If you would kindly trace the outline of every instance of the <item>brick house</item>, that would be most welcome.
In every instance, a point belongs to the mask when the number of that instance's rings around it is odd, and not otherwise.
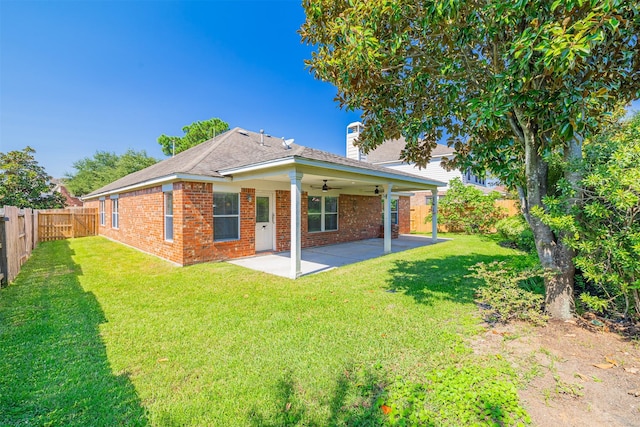
[[[264,134],[235,128],[208,141],[140,171],[128,175],[83,197],[85,207],[97,208],[99,213],[99,234],[182,265],[249,256],[264,251],[291,251],[291,278],[300,276],[300,252],[303,247],[319,246],[378,237],[383,229],[385,251],[391,251],[392,223],[396,223],[399,233],[409,233],[409,199],[411,191],[428,190],[437,194],[437,187],[443,183],[298,145]]]

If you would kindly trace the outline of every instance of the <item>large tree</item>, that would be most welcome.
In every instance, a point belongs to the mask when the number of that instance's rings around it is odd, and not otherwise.
[[[640,17],[638,2],[625,0],[476,0],[472,1],[360,0],[303,0],[307,20],[300,29],[303,40],[317,47],[308,64],[317,77],[337,85],[339,104],[351,109],[361,109],[366,127],[359,142],[365,151],[379,145],[386,139],[405,136],[408,142],[402,154],[403,159],[425,166],[436,142],[445,136],[458,153],[448,166],[488,170],[518,191],[525,216],[532,228],[540,261],[544,267],[554,272],[546,281],[546,309],[555,319],[572,317],[574,268],[572,250],[564,244],[562,232],[556,232],[534,215],[537,209],[545,210],[545,198],[553,189],[550,185],[550,172],[555,164],[568,165],[581,157],[582,140],[595,132],[616,106],[640,97]],[[570,168],[562,168],[563,182],[575,188],[580,177]],[[576,189],[574,198],[567,203],[566,210],[581,196]]]
[[[73,163],[74,173],[67,173],[64,180],[67,187],[75,196],[81,196],[89,193],[124,176],[155,164],[158,160],[152,157],[148,156],[144,150],[138,151],[130,149],[120,156],[112,152],[102,151],[97,151],[93,157],[89,157],[83,158]]]
[[[230,125],[218,118],[212,118],[204,121],[197,121],[189,125],[183,126],[182,131],[186,134],[182,137],[174,136],[169,136],[162,134],[158,139],[158,143],[161,145],[163,153],[168,156],[172,156],[210,139],[228,130]]]
[[[52,177],[48,175],[43,167],[39,165],[34,156],[35,150],[28,146],[22,150],[11,151],[6,153],[0,153],[0,206],[14,206],[22,208],[45,209],[65,207],[65,199],[62,194],[53,191],[55,185],[52,181]]]

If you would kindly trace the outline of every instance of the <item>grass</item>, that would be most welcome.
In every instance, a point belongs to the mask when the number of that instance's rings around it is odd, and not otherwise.
[[[273,426],[290,425],[386,425],[407,413],[406,384],[422,384],[435,375],[441,378],[433,401],[449,419],[430,419],[438,425],[455,425],[467,419],[484,425],[505,425],[510,413],[522,413],[518,403],[504,398],[504,383],[516,378],[502,359],[474,356],[465,341],[479,330],[479,320],[473,299],[476,283],[464,277],[473,263],[499,260],[526,265],[530,260],[520,252],[502,248],[490,240],[473,236],[456,236],[453,241],[378,258],[292,281],[224,263],[213,263],[181,268],[99,237],[42,243],[12,285],[0,293],[0,425],[132,426],[235,425]],[[467,401],[455,419],[457,399],[444,399],[451,378],[436,373],[459,371],[461,366],[472,366],[501,386],[484,392],[505,405],[486,409],[487,418],[469,418]]]

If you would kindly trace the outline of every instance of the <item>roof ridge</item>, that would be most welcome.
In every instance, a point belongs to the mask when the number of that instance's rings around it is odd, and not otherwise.
[[[239,127],[235,127],[212,139],[208,141],[203,142],[202,144],[211,141],[211,146],[204,150],[200,155],[196,157],[183,168],[185,172],[189,171],[193,168],[212,153],[221,143],[227,139],[235,132],[242,129]]]

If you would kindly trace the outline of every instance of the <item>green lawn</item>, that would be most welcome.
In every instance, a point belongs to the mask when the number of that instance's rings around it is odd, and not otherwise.
[[[375,259],[292,281],[224,263],[213,263],[181,268],[99,237],[42,243],[12,285],[0,291],[0,425],[112,426],[123,425],[183,426],[384,425],[403,415],[410,423],[457,425],[469,421],[489,425],[510,425],[513,418],[526,421],[517,401],[504,402],[504,395],[513,395],[516,376],[501,359],[473,356],[465,341],[480,329],[473,297],[476,283],[465,277],[469,266],[481,261],[501,260],[525,264],[531,261],[524,254],[500,247],[490,240],[472,236],[455,236],[453,241]],[[475,397],[446,396],[457,388],[482,388],[485,383],[498,385]],[[411,399],[416,383],[425,385],[427,398]],[[412,419],[411,415],[424,410],[433,414]]]

